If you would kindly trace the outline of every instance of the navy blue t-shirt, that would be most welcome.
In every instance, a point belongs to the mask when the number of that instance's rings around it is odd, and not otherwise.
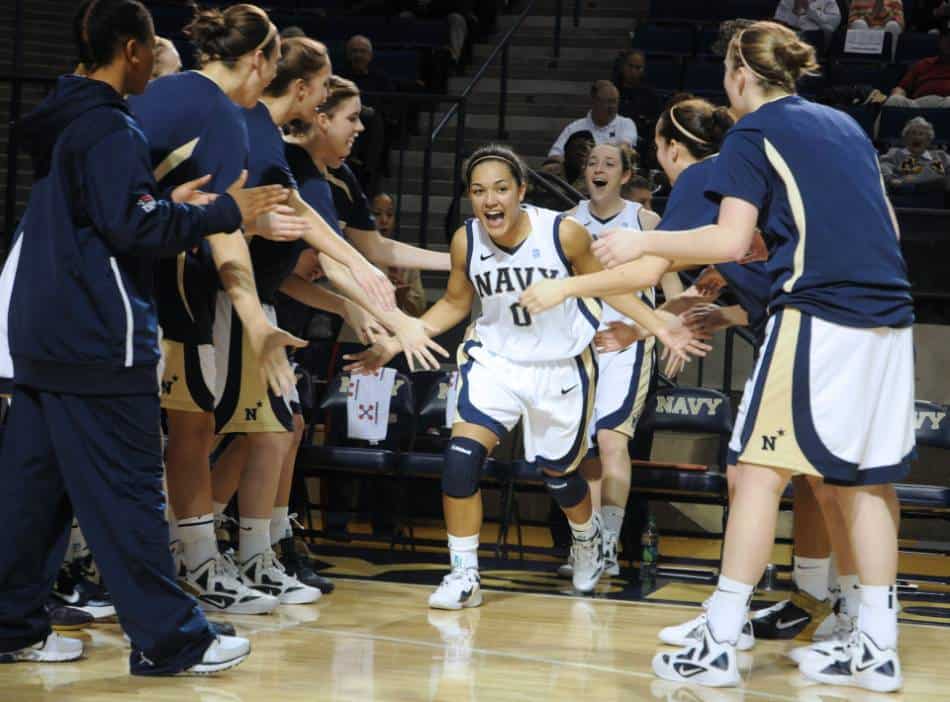
[[[758,225],[770,243],[771,255],[766,265],[771,277],[770,308],[772,312],[787,306],[840,325],[852,327],[907,327],[914,322],[913,308],[906,268],[889,210],[875,149],[858,124],[843,112],[810,102],[796,95],[765,104],[739,120],[726,136],[707,183],[707,192],[716,198],[737,197],[759,208]]]
[[[669,197],[665,212],[658,229],[670,231],[685,230],[715,224],[718,218],[719,204],[705,194],[707,180],[717,157],[712,156],[688,167],[679,175]],[[742,265],[733,262],[716,264],[716,268],[726,280],[732,294],[749,316],[749,329],[755,336],[759,346],[763,342],[767,313],[768,299],[771,279],[763,262],[756,262]]]
[[[339,217],[340,229],[344,231],[347,227],[367,231],[372,231],[376,230],[376,224],[367,198],[355,175],[345,162],[339,169],[328,169],[327,179],[331,187],[336,210]]]
[[[248,135],[242,111],[212,80],[196,72],[183,72],[152,81],[142,95],[129,97],[129,104],[149,142],[152,163],[159,186],[166,192],[185,182],[210,174],[212,180],[202,188],[207,192],[223,193],[239,176],[248,163]],[[212,326],[218,278],[207,242],[202,242],[196,251],[159,262],[156,281],[159,319],[165,337],[176,341],[209,345],[212,341]]]
[[[295,144],[286,144],[285,149],[286,158],[298,185],[301,198],[317,212],[337,234],[346,238],[340,226],[340,220],[334,202],[333,194],[328,180],[317,166],[308,152],[303,148]]]
[[[247,187],[266,185],[280,185],[293,190],[297,190],[297,183],[285,156],[285,146],[280,129],[274,124],[267,106],[260,101],[254,108],[243,110],[251,147],[249,158]],[[292,242],[276,242],[254,236],[249,247],[260,300],[264,303],[273,304],[275,295],[285,280],[292,272],[302,251],[309,246],[303,239]]]

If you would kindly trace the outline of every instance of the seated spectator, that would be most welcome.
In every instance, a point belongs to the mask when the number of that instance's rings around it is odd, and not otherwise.
[[[590,152],[596,144],[593,134],[588,129],[572,133],[568,138],[564,146],[564,153],[562,158],[555,158],[549,157],[542,166],[543,171],[559,177],[574,188],[586,196],[587,187],[584,171]]]
[[[180,55],[173,42],[167,38],[163,37],[157,36],[155,41],[154,60],[152,75],[153,80],[161,77],[179,72],[182,67],[182,63]]]
[[[950,183],[950,156],[943,150],[931,148],[935,135],[933,125],[921,116],[909,120],[902,132],[904,146],[892,148],[880,158],[881,171],[888,189],[894,189],[908,187],[941,189],[947,190]]]
[[[775,12],[774,19],[798,31],[815,31],[820,30],[824,32],[826,39],[837,29],[841,21],[841,14],[836,0],[780,0]]]
[[[644,81],[646,70],[646,60],[644,52],[638,49],[631,49],[621,52],[615,65],[613,82],[619,92],[619,101],[618,110],[619,114],[634,120],[640,133],[650,133],[661,110],[660,98],[653,87]]]
[[[386,101],[377,99],[366,93],[379,92],[396,92],[398,88],[394,80],[372,64],[374,55],[372,42],[364,35],[354,35],[345,43],[345,63],[338,75],[350,80],[358,86],[363,96],[364,105],[371,107],[373,111],[365,114],[364,124],[367,129],[357,142],[350,160],[364,190],[371,194],[376,192],[379,181],[388,169],[389,153],[396,135],[399,131],[399,113],[389,109]]]
[[[648,180],[642,176],[638,175],[631,178],[623,187],[621,195],[624,199],[639,203],[648,210],[653,210],[652,201],[653,191]]]
[[[473,4],[470,0],[402,0],[399,4],[401,8],[400,16],[406,18],[443,18],[448,22],[449,32],[449,40],[448,49],[453,63],[457,66],[462,64],[468,39],[471,33],[472,25],[477,25],[477,19],[472,12]]]
[[[418,317],[426,311],[426,299],[420,271],[416,269],[408,269],[389,267],[388,275],[396,290],[396,299],[399,309],[411,316]],[[387,238],[392,238],[395,233],[395,204],[391,196],[386,193],[380,193],[372,199],[371,208],[376,224],[377,229],[381,235]]]
[[[914,64],[886,100],[887,106],[906,107],[950,107],[950,52],[950,20],[942,20],[940,27],[940,36],[937,56],[924,59]],[[879,102],[886,98],[879,92],[872,95],[871,101]]]
[[[848,17],[848,29],[881,29],[891,34],[895,47],[898,38],[905,24],[902,0],[852,0]]]
[[[637,146],[638,134],[636,124],[629,118],[618,115],[619,99],[619,91],[613,83],[607,80],[598,80],[591,86],[591,109],[585,117],[572,122],[565,127],[552,146],[548,155],[548,160],[564,160],[567,141],[572,134],[581,131],[587,131],[592,135],[596,144],[608,143],[615,144],[624,143],[634,148]]]

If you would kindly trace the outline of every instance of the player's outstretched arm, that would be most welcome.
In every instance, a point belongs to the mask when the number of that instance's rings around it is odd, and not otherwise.
[[[379,335],[386,335],[385,331],[373,317],[359,306],[347,299],[319,285],[312,283],[296,274],[292,274],[281,284],[280,291],[295,300],[312,308],[324,310],[343,317],[346,322],[357,334],[361,343],[374,343]]]
[[[371,231],[346,227],[346,234],[360,252],[377,266],[436,271],[449,271],[451,268],[450,253],[432,251],[384,237],[376,230]]]
[[[450,249],[452,265],[446,290],[442,297],[419,319],[434,336],[449,330],[470,316],[475,293],[467,275],[467,239],[465,228],[461,227],[453,237]],[[388,339],[381,341],[363,353],[350,355],[344,358],[353,362],[344,368],[353,372],[373,372],[384,365],[402,349],[397,340]]]

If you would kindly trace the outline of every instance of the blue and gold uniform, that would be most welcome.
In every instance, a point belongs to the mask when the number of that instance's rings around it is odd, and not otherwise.
[[[752,381],[752,392],[746,394],[730,447],[742,462],[823,476],[826,480],[847,484],[888,483],[905,476],[914,453],[912,324],[914,317],[909,283],[873,145],[853,120],[845,114],[793,95],[768,103],[740,120],[727,135],[706,183],[707,193],[714,198],[736,197],[758,208],[758,225],[772,245],[766,268],[770,276],[769,317],[765,338]]]
[[[247,132],[241,109],[212,80],[197,72],[184,72],[152,81],[143,95],[129,97],[129,104],[149,142],[151,161],[157,183],[166,192],[185,182],[210,174],[212,180],[203,188],[209,192],[223,193],[247,166],[249,146]],[[159,321],[162,332],[161,396],[163,408],[191,412],[214,410],[215,360],[211,344],[216,295],[220,286],[208,243],[202,242],[197,248],[158,262],[156,280]]]
[[[217,433],[260,433],[292,431],[295,396],[279,397],[273,394],[261,378],[241,322],[228,297],[223,292],[218,294],[214,328],[214,339],[218,379],[217,384],[218,403],[215,408],[215,423]],[[278,184],[295,191],[297,184],[286,158],[284,141],[265,104],[260,101],[256,106],[243,112],[251,148],[248,160],[248,187]],[[308,245],[302,240],[291,242],[275,242],[255,236],[249,246],[259,296],[265,312],[271,323],[277,325],[276,314],[273,305],[275,296],[286,277],[291,274],[301,253]]]

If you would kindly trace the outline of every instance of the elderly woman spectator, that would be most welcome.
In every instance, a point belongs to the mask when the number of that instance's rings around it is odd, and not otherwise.
[[[950,169],[950,156],[944,150],[932,148],[935,133],[932,124],[922,117],[917,117],[910,120],[905,126],[902,132],[904,146],[890,149],[880,160],[882,174],[889,189],[905,188],[909,187],[947,190],[950,183],[948,176]]]

